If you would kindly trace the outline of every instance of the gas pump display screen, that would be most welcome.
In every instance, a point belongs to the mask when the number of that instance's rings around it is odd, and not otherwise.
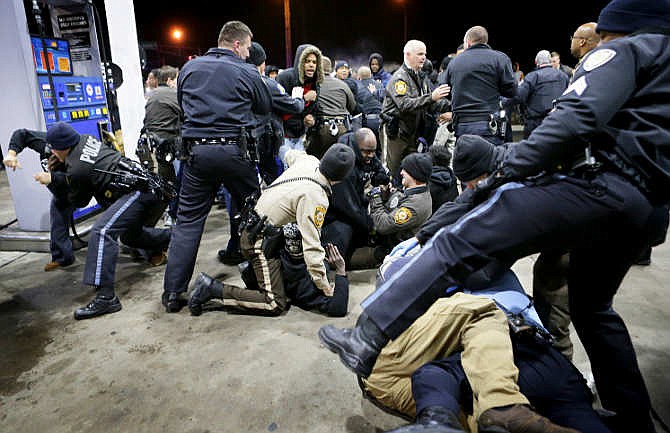
[[[44,46],[46,46],[46,56],[41,37],[32,36],[31,39],[35,67],[38,74],[47,74],[46,64],[48,60],[49,69],[53,75],[73,75],[72,66],[68,41],[63,39],[44,38]]]

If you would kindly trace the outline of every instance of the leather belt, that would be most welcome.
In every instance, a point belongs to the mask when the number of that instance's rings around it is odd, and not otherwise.
[[[491,117],[491,115],[460,115],[456,114],[455,119],[456,123],[464,123],[490,121]]]

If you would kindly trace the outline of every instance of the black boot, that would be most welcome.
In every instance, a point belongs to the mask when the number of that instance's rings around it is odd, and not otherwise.
[[[162,303],[165,308],[167,313],[177,313],[186,305],[187,301],[181,297],[180,293],[176,292],[164,292],[162,295]]]
[[[215,298],[220,299],[223,297],[223,284],[215,280],[204,273],[200,273],[196,279],[188,304],[191,315],[198,316],[202,314],[202,305],[211,299]]]
[[[417,417],[417,424],[421,424],[427,426],[434,426],[441,425],[449,428],[448,433],[465,433],[460,423],[456,414],[442,406],[429,406],[422,410]]]
[[[417,417],[417,423],[408,425],[386,432],[387,433],[465,433],[461,424],[459,423],[457,415],[442,406],[431,406],[422,410]]]
[[[91,318],[106,314],[117,312],[121,310],[122,306],[117,296],[114,296],[110,298],[104,297],[101,295],[97,295],[89,304],[84,307],[78,308],[74,313],[74,318],[77,320],[82,320]]]
[[[345,366],[361,377],[367,378],[370,374],[380,352],[389,340],[382,332],[369,318],[365,313],[362,313],[353,329],[339,329],[331,325],[324,326],[319,329],[318,335],[322,343],[330,350],[335,353],[339,354],[341,360]]]

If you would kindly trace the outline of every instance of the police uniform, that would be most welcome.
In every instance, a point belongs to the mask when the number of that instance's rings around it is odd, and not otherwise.
[[[562,94],[564,90],[568,87],[569,79],[563,72],[546,65],[528,73],[519,87],[517,96],[514,100],[521,104],[524,114],[524,138],[527,138],[530,134],[542,121],[553,107],[553,101]]]
[[[260,218],[267,217],[266,222],[275,227],[280,227],[292,222],[296,223],[302,236],[303,256],[310,277],[315,286],[324,293],[329,293],[331,289],[324,266],[325,252],[320,241],[320,232],[329,203],[329,197],[331,193],[330,182],[319,170],[319,160],[300,151],[289,151],[287,154],[288,170],[275,180],[276,186],[271,186],[262,193],[255,207],[255,211]],[[254,268],[259,290],[252,290],[225,284],[223,291],[223,304],[274,314],[279,314],[287,308],[289,300],[285,292],[281,270],[281,262],[278,257],[267,258],[262,248],[264,236],[261,232],[252,241],[248,228],[242,231],[241,241],[242,251]]]
[[[454,118],[453,122],[456,137],[466,134],[472,134],[481,136],[494,144],[503,144],[497,130],[497,121],[500,108],[500,97],[515,97],[517,90],[517,86],[509,57],[503,53],[493,49],[487,44],[479,43],[473,45],[451,60],[446,70],[446,83],[450,85],[452,89],[451,101]]]
[[[385,131],[388,140],[387,145],[386,166],[394,177],[398,176],[400,163],[405,156],[417,151],[417,141],[422,131],[425,111],[430,108],[433,102],[427,78],[421,73],[417,73],[404,64],[394,72],[386,88],[386,94],[382,109],[383,119],[397,118],[390,124],[386,123]]]
[[[115,173],[136,163],[127,159],[114,149],[105,145],[91,135],[80,135],[68,124],[60,121],[47,132],[46,139],[55,151],[68,151],[64,159],[68,203],[74,207],[84,207],[93,197],[105,211],[96,220],[89,234],[86,264],[84,270],[83,283],[97,288],[97,295],[87,306],[77,309],[74,314],[75,319],[85,319],[121,310],[121,305],[114,292],[115,272],[118,250],[118,237],[125,245],[145,250],[151,254],[160,253],[167,249],[169,238],[169,229],[157,229],[153,227],[167,205],[149,185],[133,184],[121,185]]]
[[[49,169],[51,176],[51,182],[47,187],[53,195],[50,204],[50,250],[52,262],[46,265],[45,270],[49,270],[70,265],[74,262],[73,246],[69,233],[70,220],[74,209],[67,200],[67,185],[65,176],[64,167],[59,164],[57,169]],[[46,142],[46,133],[42,131],[36,131],[24,129],[19,129],[13,132],[8,145],[8,150],[12,150],[18,154],[22,152],[26,147],[38,152],[43,169],[48,170],[50,155],[50,149]],[[51,160],[54,160],[55,156],[51,156]]]
[[[301,114],[305,106],[305,101],[300,98],[292,98],[286,91],[281,84],[266,76],[262,76],[271,94],[273,110],[271,115],[265,116],[259,122],[265,125],[265,131],[258,145],[259,171],[264,181],[269,185],[280,175],[283,170],[283,163],[278,162],[278,155],[279,149],[283,143],[283,139],[284,133],[282,120],[280,116],[286,114]]]
[[[670,90],[670,53],[666,48],[670,38],[667,33],[648,31],[608,42],[589,53],[573,82],[559,99],[557,107],[527,139],[511,145],[502,163],[500,174],[504,179],[522,179],[546,170],[551,173],[537,180],[503,184],[484,202],[453,224],[438,231],[398,275],[384,284],[362,304],[367,317],[389,338],[395,338],[429,307],[442,293],[441,287],[463,279],[492,260],[511,261],[545,249],[564,248],[570,251],[569,291],[571,316],[590,360],[604,408],[617,412],[616,422],[625,430],[653,431],[648,394],[637,364],[631,339],[622,320],[612,308],[612,299],[628,270],[646,247],[663,242],[667,228],[670,184],[670,132],[664,125],[670,124],[670,100],[656,97]],[[590,144],[600,166],[578,162],[584,154],[585,138]]]
[[[432,212],[432,202],[428,185],[423,185],[401,191],[397,191],[391,194],[387,201],[383,202],[381,194],[377,194],[371,197],[370,204],[370,213],[373,221],[376,234],[380,236],[385,246],[392,246],[413,236],[424,222],[429,218]]]
[[[212,48],[207,53],[188,62],[181,71],[178,78],[178,99],[184,114],[184,122],[182,126],[182,138],[185,144],[190,147],[190,156],[184,167],[177,214],[177,225],[173,229],[164,281],[163,301],[169,312],[179,311],[178,294],[186,291],[192,275],[205,222],[212,205],[214,196],[222,183],[231,194],[236,208],[240,209],[245,198],[258,190],[259,186],[255,165],[246,152],[246,146],[252,144],[244,134],[243,129],[250,133],[257,128],[257,116],[269,113],[271,108],[271,96],[257,69],[235,55],[230,49]],[[234,226],[231,232],[231,238],[236,235]]]

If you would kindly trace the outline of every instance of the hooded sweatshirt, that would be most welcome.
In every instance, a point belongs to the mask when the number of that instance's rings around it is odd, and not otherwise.
[[[377,59],[380,67],[378,71],[373,74],[373,79],[382,83],[384,89],[386,88],[388,83],[391,78],[392,74],[384,70],[383,66],[384,64],[384,60],[382,55],[378,53],[372,53],[369,57],[369,66],[373,59]]]
[[[308,44],[304,44],[297,47],[294,63],[294,66],[283,71],[276,77],[276,81],[283,86],[287,93],[292,94],[293,87],[303,87],[305,93],[311,90],[319,91],[319,85],[323,82],[324,76],[322,66],[322,55],[320,50],[315,46]],[[284,124],[284,131],[285,137],[295,138],[302,136],[305,132],[305,127],[303,121],[304,117],[308,114],[314,114],[316,111],[316,103],[306,100],[303,112],[298,114],[286,114],[282,117]],[[313,78],[309,79],[304,75],[304,61],[309,54],[315,54],[317,58],[317,67]]]

